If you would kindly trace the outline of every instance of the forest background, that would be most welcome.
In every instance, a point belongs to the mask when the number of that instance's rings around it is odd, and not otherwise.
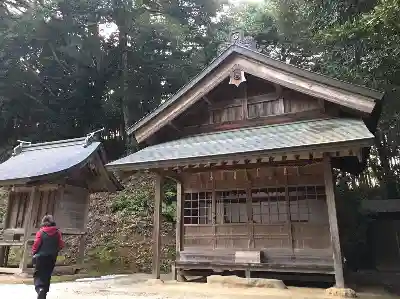
[[[360,263],[357,250],[365,240],[366,219],[358,211],[361,200],[399,198],[400,144],[400,0],[159,0],[2,0],[0,4],[0,160],[6,160],[19,139],[35,142],[81,137],[98,128],[106,128],[103,137],[109,159],[113,160],[135,150],[135,143],[126,136],[126,128],[156,107],[186,83],[216,57],[219,45],[225,42],[230,31],[239,28],[255,38],[261,51],[272,58],[352,83],[366,86],[386,92],[382,115],[366,170],[359,177],[341,172],[335,172],[337,191],[347,204],[342,211],[353,216],[343,218],[341,226],[346,228],[342,235],[346,259],[355,266]],[[96,267],[109,269],[110,265],[131,271],[148,271],[151,263],[151,239],[152,187],[151,180],[142,175],[125,182],[126,190],[114,195],[96,195],[92,197],[89,230],[88,262]],[[173,185],[167,185],[164,207],[165,225],[164,265],[167,270],[173,258],[174,190]],[[0,201],[0,219],[4,211],[4,202]]]

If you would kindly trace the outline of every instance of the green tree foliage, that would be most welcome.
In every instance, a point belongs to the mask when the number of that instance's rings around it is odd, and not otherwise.
[[[108,147],[113,150],[112,157],[121,155],[126,139],[124,135],[126,127],[139,119],[185,83],[214,56],[216,47],[211,41],[219,25],[211,21],[218,9],[217,1],[143,1],[121,0],[49,0],[37,1],[11,0],[0,5],[0,104],[2,108],[0,118],[1,145],[5,152],[20,137],[31,141],[48,140],[81,136],[96,128],[106,126]]]

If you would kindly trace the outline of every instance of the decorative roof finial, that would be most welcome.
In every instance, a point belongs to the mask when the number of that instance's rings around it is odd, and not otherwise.
[[[12,155],[15,156],[21,153],[24,146],[30,146],[31,144],[31,142],[19,140],[16,141],[19,142],[19,145],[15,147],[14,146],[13,153]]]
[[[236,85],[237,88],[241,83],[246,81],[245,73],[241,67],[239,66],[241,65],[236,64],[232,69],[231,71],[229,84],[233,84]]]
[[[223,43],[220,45],[218,51],[220,55],[223,51],[224,51],[230,46],[234,44],[256,51],[258,50],[257,44],[253,37],[244,35],[244,31],[240,29],[237,29],[230,32],[228,37],[228,41]]]
[[[92,144],[92,142],[96,140],[96,137],[98,133],[100,133],[106,129],[104,127],[88,134],[87,135],[84,142],[84,147],[90,146],[88,145]]]

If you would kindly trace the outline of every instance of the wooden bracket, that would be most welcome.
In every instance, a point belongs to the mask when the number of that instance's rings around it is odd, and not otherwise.
[[[167,123],[169,124],[168,125],[178,132],[181,133],[182,131],[171,121]]]
[[[212,104],[209,99],[205,96],[201,98],[207,103],[207,104],[211,106]]]

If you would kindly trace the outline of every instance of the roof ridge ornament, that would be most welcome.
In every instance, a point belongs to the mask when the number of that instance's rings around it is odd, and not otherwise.
[[[246,81],[245,73],[244,71],[239,64],[236,64],[232,69],[230,75],[230,79],[229,84],[233,84],[236,85],[237,88],[241,83]]]
[[[32,143],[28,141],[18,140],[16,141],[19,142],[19,145],[15,146],[17,147],[14,147],[12,156],[15,156],[21,153],[24,146],[30,146]]]
[[[259,51],[258,46],[255,40],[252,36],[245,36],[244,31],[241,29],[236,29],[232,31],[231,31],[228,36],[228,41],[222,43],[218,48],[218,54],[220,54],[223,52],[232,45],[236,44],[237,45],[250,49],[254,51]]]
[[[83,145],[85,148],[93,143],[93,142],[98,140],[98,134],[104,131],[105,130],[104,126],[103,128],[99,129],[88,134],[87,135],[84,141],[84,145]]]

